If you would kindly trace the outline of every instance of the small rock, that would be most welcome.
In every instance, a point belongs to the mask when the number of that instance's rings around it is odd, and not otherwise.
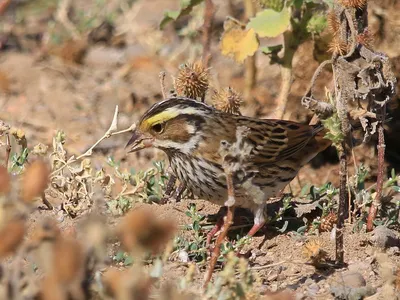
[[[189,260],[189,256],[187,252],[188,251],[182,250],[180,250],[178,254],[178,260],[181,262],[188,263],[190,259]]]
[[[338,278],[335,281],[337,284],[331,286],[330,290],[333,295],[337,298],[342,299],[355,300],[362,299],[367,296],[374,294],[376,290],[371,287],[366,285],[366,282],[364,278],[360,273],[352,271],[349,271],[338,274]]]
[[[387,250],[387,254],[392,255],[398,255],[400,254],[400,250],[399,247],[395,246],[396,247],[391,247]]]
[[[387,248],[396,246],[400,246],[400,241],[397,237],[394,231],[384,226],[380,225],[375,228],[372,235],[371,240],[376,246],[382,249],[386,249]]]
[[[307,287],[307,290],[310,297],[315,297],[316,295],[319,291],[320,290],[318,285],[315,283],[312,284]]]
[[[339,276],[339,282],[342,282],[345,286],[353,288],[357,288],[359,287],[366,286],[366,282],[364,278],[360,273],[352,271],[346,271],[348,272],[344,272],[340,275]]]
[[[311,285],[315,283],[315,281],[313,279],[309,278],[307,278],[305,282],[305,285]]]

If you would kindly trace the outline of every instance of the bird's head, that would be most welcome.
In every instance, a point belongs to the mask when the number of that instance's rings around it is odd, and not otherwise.
[[[133,134],[126,147],[130,147],[129,152],[134,152],[145,148],[154,147],[167,151],[179,151],[185,153],[193,151],[199,142],[200,136],[198,133],[205,122],[208,115],[212,112],[212,108],[200,102],[186,98],[178,97],[164,100],[153,105],[141,118]]]

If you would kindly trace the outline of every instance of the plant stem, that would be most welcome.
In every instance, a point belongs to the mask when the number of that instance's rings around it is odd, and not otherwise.
[[[5,165],[6,169],[8,169],[8,166],[11,153],[12,147],[10,142],[10,138],[8,132],[6,135],[6,148]]]
[[[251,98],[251,92],[255,85],[256,81],[257,70],[256,63],[256,52],[253,56],[249,57],[245,60],[245,76],[244,74],[245,79],[244,96],[245,101],[249,101]],[[255,7],[253,1],[254,0],[246,0],[244,1],[245,9],[245,16],[246,20],[248,20],[255,15]]]
[[[210,58],[211,56],[210,51],[211,41],[211,37],[213,21],[215,10],[215,5],[214,5],[212,0],[205,0],[204,22],[202,30],[203,30],[202,42],[203,48],[203,54],[202,59],[204,67],[209,67]]]
[[[376,195],[374,200],[371,204],[367,221],[367,232],[373,230],[373,223],[376,217],[379,208],[381,203],[383,189],[384,175],[384,165],[385,147],[384,133],[383,122],[379,122],[377,132],[378,130],[378,143],[377,147],[378,151],[378,167],[377,182],[377,186]]]
[[[340,182],[339,187],[339,194],[338,217],[336,227],[336,236],[335,240],[336,254],[336,264],[341,265],[344,263],[344,257],[343,236],[344,224],[347,199],[347,159],[345,151],[344,152],[345,146],[345,142],[342,142],[337,148],[339,156],[340,161],[339,182]]]
[[[298,46],[297,44],[295,48],[293,44],[294,40],[293,31],[290,29],[284,33],[284,55],[282,59],[281,70],[281,83],[280,92],[277,101],[278,110],[280,111],[278,118],[282,119],[286,111],[288,99],[292,82],[293,68],[292,64],[294,55],[295,54],[295,50]]]

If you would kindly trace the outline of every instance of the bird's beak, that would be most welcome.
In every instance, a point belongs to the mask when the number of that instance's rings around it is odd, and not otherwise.
[[[130,146],[128,153],[135,152],[144,149],[144,148],[148,148],[153,146],[153,141],[154,141],[153,137],[149,137],[137,130],[135,130],[132,136],[125,147],[126,148]]]

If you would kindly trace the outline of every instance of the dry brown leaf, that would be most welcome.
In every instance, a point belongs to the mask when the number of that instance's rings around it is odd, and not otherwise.
[[[253,55],[257,50],[259,46],[259,42],[256,35],[255,31],[252,29],[247,30],[242,28],[241,26],[235,23],[231,20],[227,20],[224,25],[225,30],[222,37],[220,45],[221,50],[222,54],[234,58],[235,62],[241,63],[248,57]]]
[[[6,94],[10,92],[10,87],[11,85],[10,80],[6,73],[0,71],[0,92],[6,93]]]
[[[146,250],[155,253],[161,250],[172,236],[175,233],[176,227],[174,223],[168,220],[159,220],[150,210],[144,209],[137,209],[128,213],[120,223],[117,230],[117,235],[119,238],[124,249],[128,251],[137,251]]]
[[[23,185],[22,198],[25,203],[30,203],[34,198],[39,196],[43,193],[47,186],[49,178],[50,171],[46,163],[42,162],[44,161],[37,160],[30,165],[25,172],[23,176]]]
[[[7,194],[10,190],[11,185],[10,184],[10,176],[7,170],[4,166],[0,166],[0,194]]]
[[[12,220],[3,226],[0,230],[0,241],[1,239],[0,248],[0,259],[4,258],[15,251],[23,240],[25,232],[25,219],[17,218]]]

